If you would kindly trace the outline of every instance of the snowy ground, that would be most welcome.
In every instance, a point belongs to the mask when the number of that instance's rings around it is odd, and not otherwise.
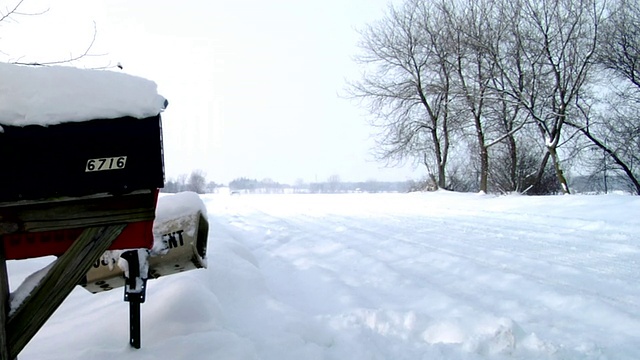
[[[640,197],[618,195],[534,197],[441,193],[414,194],[274,195],[204,195],[209,214],[209,268],[150,281],[147,301],[142,307],[142,350],[133,350],[128,347],[128,305],[122,301],[122,289],[93,295],[78,287],[20,355],[20,360],[35,359],[487,359],[640,359]],[[50,262],[51,258],[9,262],[11,287],[15,288],[25,276]]]

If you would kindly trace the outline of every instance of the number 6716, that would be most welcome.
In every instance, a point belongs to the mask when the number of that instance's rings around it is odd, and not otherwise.
[[[119,156],[121,157],[97,158],[93,159],[89,159],[86,164],[85,172],[90,172],[107,170],[111,170],[124,169],[126,165],[127,156]]]

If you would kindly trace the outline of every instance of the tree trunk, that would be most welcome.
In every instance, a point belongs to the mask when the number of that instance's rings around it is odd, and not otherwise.
[[[507,141],[509,152],[509,157],[510,161],[509,168],[511,187],[510,191],[519,191],[519,182],[517,172],[518,166],[517,147],[515,139],[512,135],[507,137]]]
[[[488,192],[488,177],[489,165],[488,150],[485,145],[485,141],[484,136],[479,118],[476,118],[476,129],[478,141],[479,150],[480,166],[480,178],[479,191],[486,193]]]
[[[538,171],[536,175],[535,179],[531,185],[533,186],[540,185],[542,181],[542,180],[550,155],[549,151],[547,151],[543,157]]]
[[[446,181],[445,166],[442,162],[438,167],[438,187],[442,189],[445,189],[446,187]]]
[[[561,186],[563,194],[571,194],[568,186],[567,181],[563,173],[557,153],[556,149],[553,145],[547,149],[553,161],[557,179]]]
[[[437,179],[437,183],[435,183],[436,187],[444,189],[446,187],[445,174],[445,164],[442,158],[442,150],[436,128],[434,127],[431,132],[432,140],[434,143],[436,159],[436,164],[438,175]]]

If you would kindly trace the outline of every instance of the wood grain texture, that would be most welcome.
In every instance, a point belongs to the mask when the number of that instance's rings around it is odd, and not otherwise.
[[[15,312],[8,317],[6,327],[7,340],[9,351],[9,359],[14,359],[55,311],[87,272],[92,265],[96,261],[118,236],[126,225],[119,224],[109,226],[88,228],[84,231],[67,251],[59,258],[41,281]]]
[[[4,252],[4,248],[0,246],[0,360],[10,360],[9,353],[9,349],[7,339],[6,325],[9,308],[9,295],[8,276]]]
[[[0,235],[18,232],[33,232],[101,226],[117,223],[126,223],[153,220],[155,216],[156,195],[151,190],[124,195],[89,196],[78,198],[67,198],[44,201],[30,201],[11,203],[0,203]]]

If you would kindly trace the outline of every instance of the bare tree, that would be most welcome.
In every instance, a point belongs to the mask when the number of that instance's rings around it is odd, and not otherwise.
[[[611,80],[607,84],[608,91],[603,110],[590,117],[588,113],[590,109],[583,108],[584,122],[570,122],[569,124],[577,129],[598,149],[607,157],[595,168],[602,172],[621,173],[627,178],[634,192],[640,196],[640,123],[639,119],[640,105],[640,4],[636,1],[620,0],[614,3],[610,9],[611,14],[603,24],[596,60],[606,77]]]
[[[408,159],[425,164],[429,176],[437,187],[446,187],[446,167],[450,144],[449,106],[451,99],[451,85],[452,71],[448,41],[443,35],[444,23],[441,13],[436,12],[433,7],[421,0],[409,0],[404,6],[397,8],[390,6],[384,18],[361,31],[362,40],[360,46],[363,52],[356,60],[367,68],[361,81],[350,84],[350,94],[364,103],[373,116],[372,125],[378,129],[378,157],[389,162],[402,162]]]
[[[401,6],[391,6],[384,17],[361,31],[363,54],[357,59],[365,68],[362,79],[350,85],[351,94],[364,103],[373,116],[372,125],[378,129],[378,158],[398,163],[409,159],[424,162],[429,176],[437,187],[454,186],[461,189],[476,185],[479,190],[522,191],[532,193],[571,192],[564,172],[580,159],[586,159],[602,171],[624,174],[639,194],[640,130],[637,113],[640,109],[640,7],[637,0],[514,0],[445,1],[408,0]],[[615,84],[602,84],[603,77],[617,80]],[[605,68],[609,73],[594,71]]]
[[[97,25],[93,21],[93,30],[92,37],[82,51],[72,53],[66,58],[42,61],[43,60],[33,61],[27,61],[21,60],[26,56],[22,54],[16,59],[7,61],[17,65],[40,66],[47,66],[54,65],[69,64],[91,57],[101,57],[107,54],[96,54],[92,52],[97,36]],[[0,24],[5,23],[17,22],[16,18],[23,16],[34,16],[46,14],[50,9],[38,11],[23,11],[24,4],[24,0],[19,0],[11,5],[6,5],[0,8]],[[113,65],[109,64],[98,67],[94,67],[94,69],[104,69],[117,67],[122,68],[121,64]],[[7,56],[10,55],[0,49],[0,53]]]
[[[624,78],[630,82],[636,89],[640,89],[640,4],[635,0],[618,0],[611,10],[611,15],[603,25],[602,35],[597,56],[598,63],[607,69],[612,70],[615,74]],[[635,98],[636,103],[640,99]]]
[[[523,145],[516,135],[529,123],[527,113],[522,108],[519,102],[515,102],[506,95],[504,91],[506,83],[503,74],[498,73],[491,80],[492,95],[494,99],[490,104],[490,114],[497,129],[497,137],[488,145],[493,145],[493,152],[496,156],[498,161],[494,161],[489,173],[495,178],[501,173],[500,180],[493,181],[493,185],[503,192],[520,191],[527,190],[531,185],[532,174],[537,173],[528,167],[524,170],[525,164],[521,152],[531,153],[531,149],[527,150],[528,144]],[[528,134],[519,136],[519,138],[526,138]]]
[[[339,175],[335,174],[330,176],[327,180],[328,190],[331,193],[336,193],[340,191],[341,189],[341,180]]]
[[[569,118],[577,116],[579,112],[575,104],[586,91],[598,39],[598,28],[603,16],[603,7],[598,4],[597,0],[519,0],[503,3],[513,16],[511,30],[513,36],[509,45],[521,57],[518,66],[514,68],[512,62],[502,62],[500,57],[496,57],[503,75],[508,85],[506,92],[526,110],[535,123],[546,147],[547,151],[541,162],[537,178],[539,183],[549,158],[552,161],[558,181],[564,193],[570,193],[562,167],[558,149],[566,139],[563,130]]]
[[[205,194],[207,185],[206,180],[206,173],[201,170],[195,170],[191,172],[186,185],[186,189],[189,191],[195,192],[199,194]]]
[[[4,22],[15,21],[15,18],[21,16],[27,16],[40,15],[45,13],[49,10],[47,9],[43,11],[33,12],[25,12],[20,10],[23,5],[24,0],[19,0],[11,4],[0,7],[0,22]]]
[[[306,192],[304,191],[308,190],[308,184],[305,184],[304,179],[300,178],[297,178],[294,183],[294,187],[293,188],[295,193]]]
[[[178,192],[186,191],[187,189],[187,174],[181,174],[176,178],[175,185],[176,183],[176,188]]]
[[[490,55],[490,44],[494,42],[494,31],[495,21],[493,17],[493,1],[475,1],[471,0],[457,3],[461,6],[457,8],[444,0],[441,5],[448,24],[448,29],[447,37],[453,40],[452,47],[455,56],[453,66],[456,76],[455,93],[459,95],[461,105],[464,109],[462,116],[471,120],[476,144],[472,147],[477,155],[479,166],[479,191],[488,192],[489,160],[488,148],[497,142],[492,143],[487,141],[487,129],[490,118],[486,114],[489,105],[491,84],[494,77],[494,64]]]

